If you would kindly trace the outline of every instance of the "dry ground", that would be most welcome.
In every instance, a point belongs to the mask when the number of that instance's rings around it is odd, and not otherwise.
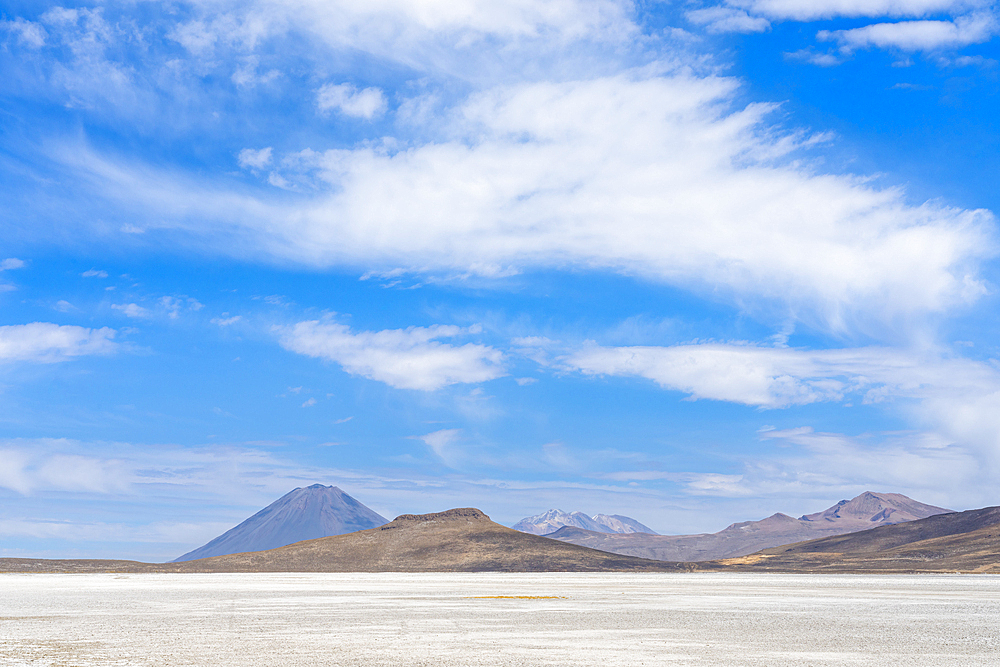
[[[922,667],[1000,665],[1000,577],[988,575],[849,575],[562,573],[530,574],[475,573],[291,574],[0,574],[0,666],[158,666],[238,667],[426,665],[434,667],[524,665],[602,666],[669,665],[743,666],[862,665]]]

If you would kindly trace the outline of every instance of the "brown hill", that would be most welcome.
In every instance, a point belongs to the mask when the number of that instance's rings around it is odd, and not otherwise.
[[[736,523],[717,533],[689,535],[607,534],[567,526],[546,536],[570,543],[610,552],[655,560],[696,562],[738,557],[771,547],[822,537],[866,530],[876,526],[889,525],[949,512],[950,510],[921,503],[900,494],[865,492],[850,500],[843,500],[827,510],[796,518],[780,513],[775,514],[762,520]]]
[[[236,554],[176,563],[148,564],[125,561],[47,561],[24,559],[0,559],[0,571],[127,572],[465,572],[502,571],[506,572],[593,571],[679,571],[683,566],[604,552],[520,532],[493,522],[478,509],[464,508],[428,515],[403,515],[378,528],[306,541],[267,551]]]
[[[906,523],[879,527],[864,531],[767,549],[745,557],[704,564],[705,569],[734,569],[747,571],[822,572],[1000,572],[1000,506],[939,515]]]

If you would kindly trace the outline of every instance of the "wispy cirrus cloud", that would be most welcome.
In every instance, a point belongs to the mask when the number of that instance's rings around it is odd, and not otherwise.
[[[0,326],[0,363],[18,361],[49,363],[61,362],[80,356],[109,354],[118,350],[118,344],[113,340],[117,332],[109,328],[92,329],[78,326],[39,322],[29,324]]]
[[[488,346],[474,343],[456,345],[440,342],[441,338],[452,338],[477,331],[448,325],[389,330],[353,332],[348,326],[325,320],[314,320],[279,329],[281,346],[290,351],[335,362],[350,374],[382,382],[397,388],[431,391],[455,384],[486,382],[506,375],[500,351]]]
[[[1000,472],[1000,452],[996,446],[1000,439],[1000,372],[993,364],[960,358],[935,350],[916,351],[884,348],[813,350],[721,344],[699,344],[668,347],[603,347],[591,345],[569,353],[559,360],[565,368],[592,375],[644,377],[665,388],[686,393],[693,398],[725,401],[774,410],[820,402],[895,404],[893,410],[919,429],[920,436],[894,439],[892,448],[883,452],[886,461],[898,454],[905,461],[905,452],[927,449],[917,457],[931,467],[939,449],[966,473],[971,465],[989,474]],[[820,435],[794,441],[821,443]]]
[[[745,10],[729,7],[717,6],[688,11],[685,15],[688,20],[697,25],[702,26],[710,33],[747,33],[764,32],[770,28],[770,22],[765,18],[758,16],[750,16]]]
[[[818,402],[853,399],[874,402],[900,396],[930,398],[937,394],[991,395],[1000,389],[1000,372],[988,364],[959,358],[948,358],[933,350],[923,352],[879,347],[814,350],[717,343],[662,346],[603,347],[591,343],[560,358],[560,362],[568,368],[591,375],[646,377],[667,389],[688,393],[692,398],[727,401],[765,408],[781,408]]]
[[[768,18],[801,21],[813,21],[838,17],[920,17],[932,14],[948,13],[952,14],[961,13],[990,6],[992,0],[728,0],[728,6],[738,7]]]
[[[739,85],[732,79],[677,74],[647,77],[637,73],[589,80],[504,86],[472,95],[445,117],[450,131],[461,131],[462,140],[425,142],[398,153],[366,146],[307,153],[308,172],[280,172],[287,179],[307,178],[314,193],[290,202],[264,184],[258,194],[248,195],[162,173],[149,166],[117,163],[85,149],[66,154],[71,163],[110,198],[127,191],[130,199],[114,205],[158,211],[148,227],[202,237],[223,252],[251,252],[319,266],[362,266],[373,269],[499,277],[525,269],[571,267],[624,273],[740,301],[746,307],[774,302],[817,325],[841,332],[869,322],[911,329],[922,317],[972,303],[985,292],[977,267],[997,252],[995,218],[987,211],[948,207],[938,203],[910,204],[901,188],[875,188],[860,177],[824,175],[793,159],[824,138],[783,133],[768,123],[769,105],[754,105],[733,111],[728,106]]]
[[[454,467],[459,463],[463,456],[463,451],[454,445],[461,439],[462,429],[443,429],[421,436],[412,436],[423,441],[432,452],[447,466]]]

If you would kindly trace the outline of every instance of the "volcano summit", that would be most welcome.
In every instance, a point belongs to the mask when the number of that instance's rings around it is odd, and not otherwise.
[[[269,550],[302,541],[343,534],[378,527],[388,523],[386,519],[335,486],[314,485],[295,489],[243,522],[204,545],[177,558],[174,563],[231,554]]]

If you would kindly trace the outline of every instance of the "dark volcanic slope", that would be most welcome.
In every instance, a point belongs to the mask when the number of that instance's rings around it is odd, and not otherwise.
[[[314,485],[295,489],[243,522],[199,548],[177,558],[175,562],[188,561],[222,555],[273,549],[297,542],[373,528],[387,523],[386,519],[335,486]]]
[[[609,534],[568,527],[550,533],[548,537],[609,552],[665,561],[705,561],[743,556],[767,548],[816,538],[866,530],[873,527],[898,523],[949,512],[945,509],[920,503],[900,494],[865,492],[850,500],[844,500],[824,511],[796,518],[779,513],[761,520],[736,523],[717,533],[690,535]]]
[[[1000,572],[1000,506],[982,509],[939,515],[906,523],[880,527],[875,529],[768,549],[742,558],[720,561],[717,565],[721,568],[755,571],[833,572],[906,572],[925,571]]]
[[[646,560],[598,551],[516,531],[493,522],[478,509],[467,508],[426,515],[403,515],[378,528],[302,542],[268,551],[227,555],[193,561],[162,564],[146,564],[127,561],[48,561],[24,559],[0,559],[0,571],[73,572],[458,572],[501,571],[509,572],[586,571],[683,571],[683,565]]]

